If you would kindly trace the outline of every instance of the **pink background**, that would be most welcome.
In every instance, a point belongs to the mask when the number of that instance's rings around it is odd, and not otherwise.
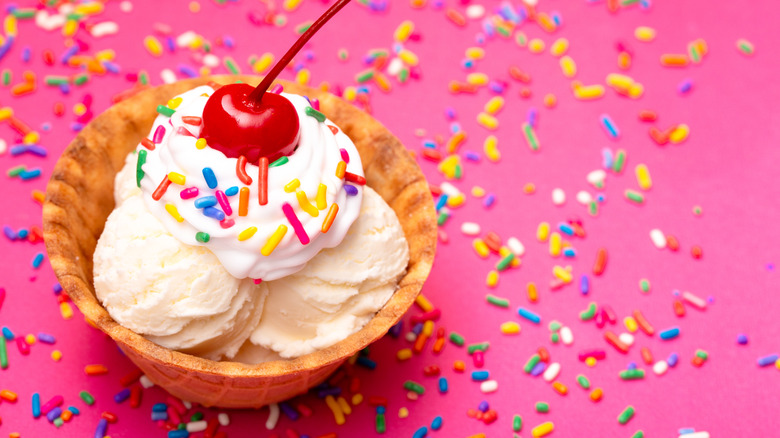
[[[401,364],[394,359],[397,350],[410,346],[402,339],[384,338],[370,349],[379,366],[373,371],[357,368],[363,395],[388,397],[387,436],[408,436],[440,414],[445,426],[430,436],[511,436],[512,415],[523,416],[525,437],[539,422],[554,421],[554,436],[628,437],[641,428],[649,437],[672,436],[683,426],[709,431],[715,436],[776,435],[778,369],[756,367],[756,357],[778,352],[777,295],[777,212],[780,127],[777,42],[780,35],[774,19],[780,12],[775,2],[657,1],[648,12],[636,7],[609,14],[604,3],[541,1],[539,11],[560,11],[564,25],[552,36],[529,22],[520,27],[529,37],[541,37],[549,46],[559,36],[568,38],[578,69],[577,78],[587,84],[602,83],[606,74],[617,71],[615,41],[626,41],[635,53],[629,74],[646,87],[640,100],[628,100],[610,91],[596,102],[577,102],[550,51],[535,56],[508,39],[490,39],[484,46],[487,56],[472,69],[509,82],[498,131],[501,163],[465,161],[463,179],[455,183],[465,194],[476,184],[497,195],[494,207],[487,210],[471,195],[444,227],[451,241],[440,245],[436,263],[424,292],[444,314],[437,324],[463,334],[468,342],[491,341],[485,367],[500,384],[497,393],[483,395],[468,374],[454,374],[451,363],[459,358],[474,368],[464,350],[449,343],[438,357],[429,351]],[[223,6],[204,0],[199,14],[190,13],[184,1],[135,2],[132,14],[121,13],[115,1],[89,22],[118,21],[120,34],[96,40],[82,30],[78,33],[91,49],[115,48],[123,75],[96,77],[67,96],[40,83],[46,74],[74,74],[73,68],[43,65],[41,51],[48,48],[59,56],[64,50],[63,37],[22,22],[14,49],[0,62],[0,69],[11,69],[15,84],[28,69],[38,73],[39,91],[29,96],[11,98],[10,88],[0,88],[0,102],[36,128],[51,122],[52,130],[41,135],[50,157],[0,155],[0,170],[23,164],[42,167],[45,177],[28,182],[1,176],[3,206],[0,223],[18,229],[40,224],[40,206],[30,199],[31,189],[43,189],[57,157],[72,137],[73,105],[91,92],[95,114],[110,106],[110,96],[130,86],[123,74],[145,69],[157,85],[161,69],[196,64],[186,49],[154,60],[141,45],[153,22],[168,23],[176,35],[192,29],[211,41],[228,34],[236,40],[236,49],[214,47],[216,56],[230,55],[248,73],[247,56],[271,51],[279,57],[295,38],[293,27],[320,14],[325,4],[306,0],[283,28],[252,26],[245,16],[261,3],[245,0]],[[46,332],[57,336],[56,346],[36,344],[25,358],[9,343],[10,368],[0,371],[0,388],[18,392],[18,403],[0,402],[0,436],[19,431],[23,437],[91,436],[102,411],[116,412],[120,422],[109,427],[110,437],[166,436],[149,418],[152,404],[166,399],[164,390],[146,389],[141,409],[113,403],[119,378],[133,368],[107,337],[83,323],[79,316],[64,322],[50,288],[56,281],[47,262],[36,272],[29,262],[44,246],[0,239],[0,284],[8,293],[0,313],[0,324],[19,334]],[[312,83],[352,85],[368,49],[392,47],[394,28],[405,18],[413,21],[422,39],[406,46],[419,55],[423,76],[386,94],[372,90],[373,113],[413,151],[422,149],[416,129],[448,137],[449,127],[443,109],[452,106],[469,137],[462,149],[480,151],[487,133],[474,119],[491,94],[486,88],[475,95],[450,95],[445,84],[466,78],[459,64],[480,29],[478,21],[458,29],[431,5],[416,11],[405,1],[393,1],[388,12],[375,13],[354,2],[313,40]],[[669,343],[637,333],[635,347],[624,357],[604,343],[602,330],[577,318],[590,301],[611,305],[621,318],[639,308],[658,330],[679,324],[683,335]],[[458,227],[469,220],[506,238],[516,235],[527,247],[521,268],[503,273],[497,288],[488,292],[484,278],[498,258],[478,259]],[[316,411],[313,417],[292,422],[283,417],[275,431],[282,437],[287,429],[314,436],[334,431],[341,437],[374,436],[374,412],[366,403],[356,407],[344,426],[336,426],[324,403],[311,394],[301,399]],[[578,190],[592,190],[584,176],[600,166],[603,147],[623,148],[629,154],[625,173],[608,177],[599,216],[594,218],[574,198]],[[582,219],[588,238],[571,240],[578,252],[575,260],[554,260],[534,237],[537,225],[544,220],[553,224],[575,217]],[[576,278],[590,271],[598,247],[609,249],[607,273],[591,281],[591,296],[583,297],[575,284],[553,293],[547,287],[554,264],[571,264]],[[29,406],[31,392],[39,392],[44,402],[58,393],[83,413],[57,431],[44,419],[33,420]],[[544,380],[523,374],[522,365],[542,345],[563,368],[559,380],[569,386],[569,395],[560,397]],[[661,129],[682,122],[692,127],[689,140],[680,145],[657,146],[647,135],[648,125],[637,120],[638,110],[656,109]],[[701,65],[680,69],[661,68],[659,54],[680,53],[697,37],[706,39],[710,51]],[[230,436],[263,436],[267,410],[231,412]],[[642,207],[623,200],[623,190],[638,188],[632,171],[638,162],[649,166],[654,185]],[[671,312],[674,289],[715,299],[704,313],[691,308],[683,319]],[[541,152],[532,154],[521,137],[520,124],[531,106],[538,108]],[[680,364],[660,378],[641,362],[639,348],[646,345],[658,360],[679,352]],[[573,328],[574,346],[551,345],[546,325],[554,318]],[[678,237],[680,252],[658,251],[647,236],[654,227]],[[530,99],[517,97],[521,86],[507,77],[508,66],[516,65],[533,75]],[[436,389],[436,379],[422,376],[422,368],[437,364],[449,379],[450,393],[441,396]],[[580,372],[604,390],[604,400],[594,404],[574,380]],[[499,418],[489,426],[465,415],[487,399]],[[644,381],[622,382],[616,375],[633,360],[649,372]],[[592,369],[577,360],[578,351],[604,347],[608,357]],[[601,113],[609,113],[622,131],[619,141],[608,140],[597,120]],[[428,391],[417,401],[408,400],[402,385],[408,378],[424,384]],[[653,43],[639,43],[632,34],[639,24],[654,27],[659,34]],[[516,317],[517,306],[529,307],[544,317],[538,327]],[[756,56],[747,59],[734,48],[737,38],[748,38],[756,47]],[[499,323],[519,320],[523,332],[514,338],[500,335]],[[484,303],[487,292],[511,299],[510,309],[500,309]],[[105,376],[85,377],[85,364],[104,363],[111,371]],[[529,305],[524,294],[529,280],[540,286],[540,302]],[[620,426],[615,418],[630,403],[638,412],[628,425]],[[706,349],[711,358],[699,369],[689,363],[696,349]],[[558,186],[569,196],[565,206],[553,206],[549,193]],[[444,181],[433,163],[420,161],[432,184]],[[0,137],[12,145],[20,139],[6,124],[0,124]],[[680,97],[676,86],[685,78],[693,79],[693,92]],[[77,396],[80,390],[90,390],[98,402],[87,408]],[[542,97],[553,92],[559,100],[554,110],[543,107]],[[55,118],[50,108],[57,101],[65,102],[66,116]],[[637,290],[639,278],[650,279],[653,291],[646,295]],[[27,66],[20,61],[23,46],[32,47],[32,60]],[[550,402],[548,415],[534,412],[535,401]],[[702,260],[692,259],[689,249],[696,243],[704,249]],[[736,335],[745,332],[751,340],[747,346],[737,346]],[[349,62],[337,61],[339,48],[349,49]],[[537,193],[525,196],[522,186],[534,182]],[[55,347],[64,353],[58,364],[49,357]],[[409,408],[409,418],[397,418],[400,407]],[[699,218],[691,213],[696,204],[704,210]],[[463,11],[461,2],[446,2]],[[206,419],[219,411],[206,410]]]

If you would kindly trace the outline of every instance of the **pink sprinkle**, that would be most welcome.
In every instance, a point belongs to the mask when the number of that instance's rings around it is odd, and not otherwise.
[[[309,98],[310,103],[313,109],[319,111],[320,108],[319,101],[317,98]]]
[[[194,135],[189,132],[185,127],[181,126],[177,129],[176,133],[180,135],[192,137],[194,137]]]
[[[253,282],[254,280],[254,284],[259,284],[264,280],[260,279],[254,279]]]
[[[475,351],[473,355],[473,362],[475,367],[478,368],[482,368],[484,365],[484,353],[481,351]]]
[[[164,126],[163,125],[159,125],[155,131],[153,138],[153,142],[157,144],[161,142],[162,141],[166,131]]]
[[[216,197],[219,204],[222,208],[226,216],[230,216],[233,211],[228,199],[224,192],[221,190],[216,190]]]
[[[169,395],[166,399],[166,403],[176,411],[179,415],[183,415],[187,410],[184,404],[178,399],[174,397]],[[175,425],[182,421],[174,421]]]
[[[343,161],[347,164],[349,164],[350,160],[349,154],[347,150],[343,148],[341,148],[340,151],[341,156]]]
[[[65,399],[60,395],[55,396],[42,406],[41,407],[41,414],[45,415],[56,407],[62,405]]]
[[[221,221],[220,220],[220,225],[223,229],[227,229],[235,225],[235,221],[232,219],[226,218]]]
[[[283,212],[294,230],[296,235],[299,239],[302,244],[305,245],[309,243],[310,239],[290,204],[285,202],[282,207]]]
[[[23,337],[17,337],[16,339],[17,345],[19,350],[22,355],[29,355],[30,351],[29,343],[28,345],[26,341],[25,341]]]
[[[198,188],[196,187],[189,187],[191,188],[182,189],[184,190],[180,191],[180,195],[181,199],[190,199],[198,196],[199,192]]]
[[[284,89],[282,85],[281,84],[277,84],[272,87],[270,91],[270,92],[275,94],[279,94],[284,91],[282,90]]]

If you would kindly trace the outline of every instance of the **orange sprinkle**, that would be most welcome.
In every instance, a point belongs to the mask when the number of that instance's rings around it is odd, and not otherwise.
[[[457,372],[461,373],[465,371],[465,364],[464,362],[460,360],[456,360],[453,365],[453,370]]]
[[[11,402],[15,402],[17,399],[17,394],[9,390],[5,389],[4,390],[0,390],[0,398],[7,401]]]
[[[651,365],[654,363],[653,356],[649,349],[646,347],[642,347],[640,351],[641,352],[641,356],[643,360],[646,364]]]
[[[239,216],[247,216],[248,212],[248,208],[249,198],[250,191],[248,187],[241,187],[239,194]]]
[[[340,161],[337,166],[335,175],[342,180],[345,176],[346,172],[346,162],[342,161]]]
[[[104,365],[100,364],[93,364],[91,365],[87,365],[84,370],[86,374],[91,376],[107,374],[108,370]]]
[[[647,320],[639,310],[634,310],[633,315],[640,329],[645,333],[651,337],[654,333],[654,328]]]
[[[466,25],[466,19],[461,13],[456,10],[452,8],[448,8],[445,15],[452,22],[458,26],[462,27]]]
[[[661,65],[668,67],[683,67],[687,66],[689,61],[686,55],[676,54],[663,54],[660,58]]]
[[[595,388],[590,394],[590,399],[595,402],[597,402],[601,400],[603,396],[603,390],[600,388]]]
[[[326,216],[323,222],[321,229],[323,233],[327,233],[332,225],[337,214],[339,210],[338,204],[334,203],[330,207]]]
[[[566,395],[568,393],[568,389],[567,386],[560,382],[556,381],[552,383],[553,389],[557,392],[562,395]]]

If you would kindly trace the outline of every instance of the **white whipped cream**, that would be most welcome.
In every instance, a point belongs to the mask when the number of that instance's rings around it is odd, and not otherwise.
[[[147,207],[172,235],[187,245],[204,246],[213,252],[228,272],[234,277],[260,279],[267,281],[282,278],[298,271],[321,250],[338,246],[361,211],[363,187],[356,184],[357,196],[348,196],[344,188],[345,181],[336,176],[336,167],[342,159],[340,149],[346,150],[350,158],[346,171],[363,177],[362,163],[354,144],[340,129],[334,134],[328,126],[336,126],[327,118],[323,124],[304,112],[309,105],[305,97],[283,93],[297,110],[300,126],[299,145],[286,164],[268,169],[268,204],[261,206],[258,202],[257,179],[258,167],[247,163],[246,172],[254,181],[248,186],[242,183],[236,172],[237,159],[227,157],[221,152],[211,148],[197,149],[196,144],[202,127],[183,123],[182,118],[188,116],[202,117],[206,102],[213,89],[207,86],[201,86],[180,95],[181,101],[172,117],[158,116],[151,130],[150,140],[161,125],[166,133],[152,151],[139,144],[137,151],[147,150],[141,187]],[[250,187],[248,216],[239,216],[239,195],[228,196],[233,213],[225,217],[234,221],[234,225],[226,229],[215,219],[204,215],[203,210],[195,207],[195,200],[205,196],[214,196],[217,190],[227,191],[230,187]],[[301,181],[297,190],[303,190],[311,204],[316,206],[315,199],[320,183],[327,185],[326,209],[319,209],[317,217],[313,217],[300,207],[295,192],[286,193],[284,187],[294,179]],[[284,202],[291,205],[311,241],[305,245],[300,242],[282,209]],[[151,196],[170,171],[186,176],[185,185],[171,184],[158,202]],[[264,256],[259,251],[281,224],[289,229],[271,255]],[[327,233],[321,231],[328,210],[334,202],[339,206],[338,215]],[[202,172],[207,166],[212,169],[219,184],[214,190],[209,188]],[[198,196],[191,199],[181,199],[180,191],[197,186]],[[251,238],[240,242],[237,235],[252,226],[258,229]],[[174,205],[184,222],[179,222],[165,209],[167,203]],[[195,239],[198,232],[208,233],[209,241],[204,243]],[[177,133],[180,127],[186,129],[192,136]]]

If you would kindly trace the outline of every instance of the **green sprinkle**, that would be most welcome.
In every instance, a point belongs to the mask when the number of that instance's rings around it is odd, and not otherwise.
[[[556,320],[554,320],[550,322],[548,326],[549,330],[553,332],[556,332],[562,328],[562,324]]]
[[[400,83],[405,83],[409,79],[410,71],[407,67],[403,67],[405,68],[402,68],[398,75],[398,79]]]
[[[75,21],[79,21],[84,18],[84,15],[79,13],[71,13],[66,15],[66,19],[69,20]]]
[[[455,332],[451,332],[449,336],[449,341],[458,346],[463,346],[465,342],[464,337],[459,334]]]
[[[597,307],[596,303],[592,302],[591,302],[586,310],[582,312],[580,312],[579,316],[582,321],[587,321],[593,319],[595,316]]]
[[[641,279],[639,283],[640,290],[645,293],[649,293],[650,289],[650,284],[649,280],[645,279]]]
[[[579,385],[584,389],[589,389],[590,387],[590,383],[586,376],[580,374],[576,378]]]
[[[138,80],[140,84],[144,85],[148,85],[149,83],[149,77],[147,72],[145,71],[141,71],[138,75]]]
[[[295,28],[295,32],[300,35],[307,31],[311,26],[313,23],[309,21],[301,24]]]
[[[59,76],[55,76],[49,75],[45,77],[44,81],[46,85],[51,86],[59,86],[63,84],[67,84],[69,81],[67,77]]]
[[[407,390],[412,391],[416,393],[421,395],[425,393],[425,388],[421,385],[413,381],[409,380],[407,380],[403,385],[403,387]]]
[[[22,165],[9,169],[7,172],[7,176],[11,177],[15,177],[17,176],[26,170],[26,166]]]
[[[164,105],[158,105],[157,108],[157,112],[162,115],[169,117],[171,117],[175,112],[176,111]]]
[[[539,355],[537,354],[533,354],[529,359],[525,365],[524,368],[525,373],[530,374],[534,367],[538,364],[541,359]]]
[[[223,62],[225,66],[232,74],[236,75],[240,74],[240,71],[236,63],[233,59],[229,57],[225,57]]]
[[[635,410],[633,406],[629,405],[622,412],[618,417],[618,420],[619,424],[623,425],[625,424],[632,419],[635,413]]]
[[[613,171],[616,173],[621,173],[623,170],[625,163],[626,158],[626,154],[624,150],[621,149],[617,151],[614,163],[613,164]]]
[[[701,216],[702,214],[702,209],[701,207],[697,205],[698,206],[694,206],[692,210],[694,215],[697,216]]]
[[[54,425],[58,428],[62,426],[64,423],[64,421],[60,416],[53,421],[53,425]]]
[[[326,119],[326,118],[324,114],[316,110],[310,106],[305,107],[305,113],[309,116],[315,118],[318,122],[323,123]]]
[[[3,72],[2,76],[3,85],[6,86],[10,85],[12,77],[12,73],[9,69],[5,69]]]
[[[753,55],[754,51],[754,47],[752,43],[744,39],[739,39],[737,42],[737,47],[739,51],[745,55]]]
[[[553,334],[552,332],[550,339],[553,344],[558,344],[556,343],[560,342],[560,334],[556,332],[554,332]]]
[[[463,172],[462,166],[459,164],[457,164],[455,168],[455,174],[454,172],[455,179],[459,179],[458,180],[462,178]]]
[[[508,39],[511,35],[511,30],[503,26],[496,26],[495,29],[500,35]]]
[[[355,81],[361,84],[373,79],[375,72],[373,69],[368,69],[364,71],[359,73],[355,76]]]
[[[79,397],[88,405],[93,405],[95,401],[94,397],[88,392],[86,391],[82,391],[79,393]]]
[[[640,0],[622,0],[621,5],[622,6],[628,6],[639,3]]]
[[[467,347],[467,351],[469,355],[472,355],[474,352],[479,351],[486,352],[489,348],[489,342],[481,342],[483,343],[472,344]]]
[[[705,351],[700,349],[695,352],[696,356],[704,360],[707,360],[708,358],[708,353]]]
[[[595,200],[590,202],[588,207],[589,213],[592,216],[597,216],[598,214],[598,204]]]
[[[644,202],[644,196],[640,193],[636,191],[629,189],[628,188],[625,192],[625,197],[629,200],[638,204],[643,204]]]
[[[638,430],[631,438],[644,438],[644,432],[642,430]]]
[[[377,414],[376,417],[375,427],[377,433],[382,434],[386,432],[386,424],[385,415],[383,414]]]
[[[207,233],[203,232],[200,232],[196,233],[196,240],[200,242],[205,243],[209,242],[210,238],[210,235]]]
[[[337,55],[339,60],[344,61],[348,60],[349,54],[347,50],[345,49],[341,49],[338,51],[338,55]]]
[[[191,416],[190,421],[192,422],[201,420],[203,417],[203,413],[201,412],[196,412]]]
[[[289,160],[287,156],[283,156],[269,164],[269,168],[272,167],[276,167],[281,166],[287,163]]]
[[[186,424],[184,423],[180,423],[177,425],[177,429],[180,430],[185,430],[186,428]]]
[[[538,413],[548,413],[550,409],[549,404],[545,402],[538,402],[535,404],[535,408]]]
[[[518,32],[516,35],[515,40],[517,44],[521,47],[525,47],[527,44],[527,36],[522,32]]]
[[[515,259],[515,254],[511,252],[510,252],[497,263],[496,268],[499,272],[507,269]]]
[[[528,144],[532,151],[537,151],[540,147],[538,140],[532,126],[527,123],[522,123],[522,127],[525,138]]]
[[[146,161],[147,155],[147,151],[142,149],[138,153],[138,158],[137,162],[136,175],[137,187],[140,188],[140,184],[145,174],[142,168]]]
[[[699,52],[694,44],[690,44],[692,45],[689,45],[689,55],[691,59],[694,63],[696,63],[700,62],[701,58]]]
[[[368,51],[370,52],[368,54],[370,58],[387,57],[389,56],[389,51],[385,49],[376,49]]]
[[[36,9],[27,8],[23,9],[17,8],[11,12],[14,17],[18,19],[29,19],[34,17],[36,13]]]
[[[74,85],[79,86],[83,85],[87,83],[89,79],[89,75],[85,73],[83,73],[75,77],[73,81]]]
[[[447,212],[443,211],[441,211],[438,216],[437,221],[438,226],[443,226],[449,218],[450,216]]]
[[[517,432],[521,431],[522,427],[522,419],[520,415],[514,415],[512,425],[513,431]]]
[[[487,302],[493,305],[504,308],[508,308],[510,304],[509,300],[504,298],[501,298],[491,294],[487,294],[486,297]]]
[[[0,369],[6,369],[8,366],[8,360],[6,340],[4,336],[0,336]]]
[[[629,370],[624,370],[619,373],[619,375],[622,380],[637,380],[644,379],[645,375],[645,371],[641,369],[633,369]]]

